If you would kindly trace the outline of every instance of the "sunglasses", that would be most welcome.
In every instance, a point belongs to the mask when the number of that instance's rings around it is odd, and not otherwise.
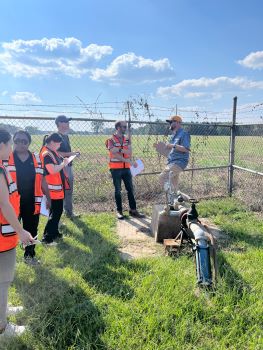
[[[127,129],[127,126],[121,125],[121,128],[126,129]]]
[[[20,138],[14,140],[14,144],[17,144],[15,145],[20,144],[25,145],[29,144],[29,141],[25,139],[18,139]]]

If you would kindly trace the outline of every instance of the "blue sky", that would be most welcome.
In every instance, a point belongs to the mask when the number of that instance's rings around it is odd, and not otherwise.
[[[177,104],[179,109],[219,111],[231,110],[232,98],[237,94],[239,107],[251,112],[253,105],[263,103],[263,46],[262,42],[263,24],[262,18],[263,4],[261,0],[253,1],[152,0],[129,1],[123,0],[92,0],[56,1],[44,0],[3,0],[0,4],[0,104],[41,104],[78,103],[77,96],[87,103],[92,103],[99,97],[99,101],[123,101],[138,95],[146,96],[151,104],[163,106],[173,106]],[[0,114],[8,113],[7,107],[1,106]],[[259,114],[252,114],[248,118],[258,118]]]

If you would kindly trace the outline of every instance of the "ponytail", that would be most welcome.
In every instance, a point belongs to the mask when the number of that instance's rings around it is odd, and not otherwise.
[[[45,146],[46,144],[47,142],[48,144],[47,140],[49,135],[46,134],[43,139],[43,143],[42,146]]]
[[[43,146],[47,145],[48,144],[52,141],[54,142],[61,143],[63,140],[60,134],[58,133],[53,133],[49,135],[45,135],[43,141]]]

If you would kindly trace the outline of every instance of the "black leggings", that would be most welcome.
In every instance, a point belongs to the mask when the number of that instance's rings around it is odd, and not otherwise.
[[[58,227],[61,216],[63,212],[63,199],[53,200],[52,198],[51,203],[49,218],[45,228],[44,233],[43,239],[48,243],[53,242],[54,239],[58,238],[59,234],[59,232]]]
[[[36,237],[37,236],[39,220],[39,214],[35,215],[32,211],[32,208],[28,205],[24,204],[20,207],[21,212],[19,217],[24,229],[31,233],[32,237]],[[35,255],[35,245],[30,245],[25,248],[25,251],[24,256],[34,257]]]

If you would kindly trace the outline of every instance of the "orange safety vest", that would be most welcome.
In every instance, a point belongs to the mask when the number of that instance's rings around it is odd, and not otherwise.
[[[0,252],[4,252],[12,249],[16,247],[19,241],[18,234],[14,231],[13,227],[9,224],[3,215],[0,208]],[[12,179],[11,175],[4,165],[0,164],[0,168],[4,170],[4,175],[7,183],[9,194],[9,200],[15,212],[17,217],[19,216],[20,204],[20,197],[18,192],[16,183]]]
[[[130,168],[130,163],[120,161],[116,156],[116,154],[112,153],[109,147],[109,143],[111,143],[113,147],[115,147],[119,148],[119,151],[122,156],[122,157],[127,159],[131,157],[127,154],[123,154],[120,150],[128,150],[129,143],[129,139],[124,136],[123,135],[122,142],[121,144],[120,141],[118,137],[114,134],[111,139],[106,140],[106,147],[108,148],[110,161],[109,162],[109,168],[112,169],[117,169]]]
[[[64,199],[64,188],[63,183],[60,172],[53,174],[45,175],[45,178],[47,182],[50,195],[50,198],[54,200]],[[45,146],[44,145],[41,149],[40,154],[41,159],[44,161],[45,156],[50,156],[56,166],[58,163],[52,152]],[[63,170],[65,178],[65,190],[66,190],[70,189],[68,177],[66,172],[64,168]],[[59,157],[58,153],[56,151],[57,156]]]
[[[32,152],[33,161],[35,170],[35,181],[34,196],[34,200],[35,206],[34,215],[39,214],[40,212],[41,203],[43,195],[42,188],[43,168],[43,164],[38,153],[34,153]],[[7,163],[5,160],[3,163],[6,166],[12,177],[13,181],[17,183],[17,176],[13,153],[12,152]]]

